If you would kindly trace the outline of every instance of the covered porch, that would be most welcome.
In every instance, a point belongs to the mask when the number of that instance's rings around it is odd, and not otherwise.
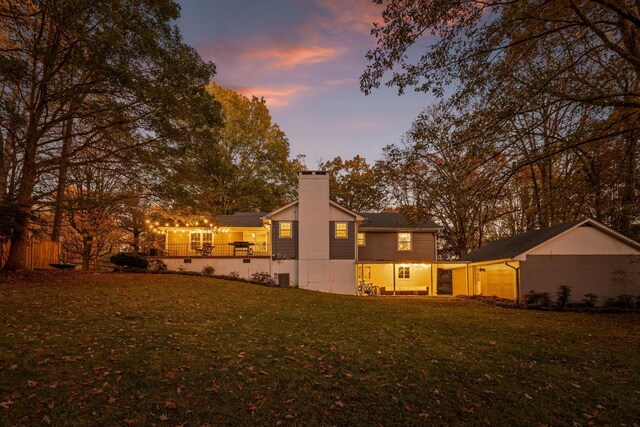
[[[158,227],[164,235],[164,243],[157,248],[151,251],[151,255],[161,257],[210,257],[270,257],[270,233],[265,227]]]
[[[454,271],[466,271],[467,263],[458,261],[453,262],[441,261],[429,263],[406,262],[370,261],[357,262],[357,279],[359,283],[369,283],[380,288],[382,295],[426,295],[430,296],[441,295],[453,295]]]

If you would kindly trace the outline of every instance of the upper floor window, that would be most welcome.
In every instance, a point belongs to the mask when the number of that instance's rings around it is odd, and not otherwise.
[[[410,233],[398,233],[397,236],[398,247],[398,251],[411,251],[412,249],[412,234]]]
[[[357,242],[358,246],[365,246],[366,244],[366,238],[365,233],[360,232],[358,233],[357,234]]]
[[[338,239],[344,239],[348,238],[348,223],[346,222],[336,222],[335,225],[335,238]]]
[[[292,225],[291,221],[281,221],[279,224],[279,238],[291,238],[292,236]]]

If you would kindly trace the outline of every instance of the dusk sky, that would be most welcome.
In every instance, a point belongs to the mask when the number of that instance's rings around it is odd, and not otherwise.
[[[338,155],[348,159],[359,153],[370,161],[378,160],[385,145],[398,142],[422,109],[433,100],[426,95],[409,92],[400,97],[394,89],[382,88],[367,97],[359,90],[359,78],[366,65],[365,52],[376,45],[370,31],[373,22],[380,19],[382,7],[367,0],[180,0],[182,15],[178,23],[186,42],[197,49],[201,56],[217,65],[216,82],[248,96],[253,95],[265,98],[274,120],[289,137],[292,157],[303,154],[309,167],[315,167],[319,160],[329,160]]]

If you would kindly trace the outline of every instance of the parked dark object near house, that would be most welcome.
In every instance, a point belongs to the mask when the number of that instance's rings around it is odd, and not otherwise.
[[[138,254],[130,253],[119,253],[110,257],[110,261],[114,264],[119,267],[141,269],[147,270],[149,262],[146,258]]]
[[[48,264],[52,267],[61,270],[69,270],[74,269],[76,268],[76,264],[66,263],[50,263],[52,264]]]

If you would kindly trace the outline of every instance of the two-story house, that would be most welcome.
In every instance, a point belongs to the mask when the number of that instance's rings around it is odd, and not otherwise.
[[[301,171],[299,175],[299,196],[297,200],[268,213],[239,213],[217,217],[210,221],[182,226],[168,223],[157,228],[166,235],[164,249],[161,255],[171,270],[201,271],[204,266],[211,266],[220,274],[235,273],[244,278],[258,272],[269,273],[279,283],[306,289],[333,293],[354,294],[359,280],[380,286],[385,294],[437,294],[440,282],[441,293],[451,289],[451,270],[455,264],[437,262],[437,235],[441,227],[430,221],[412,224],[399,213],[355,213],[330,200],[329,173],[324,171]]]

